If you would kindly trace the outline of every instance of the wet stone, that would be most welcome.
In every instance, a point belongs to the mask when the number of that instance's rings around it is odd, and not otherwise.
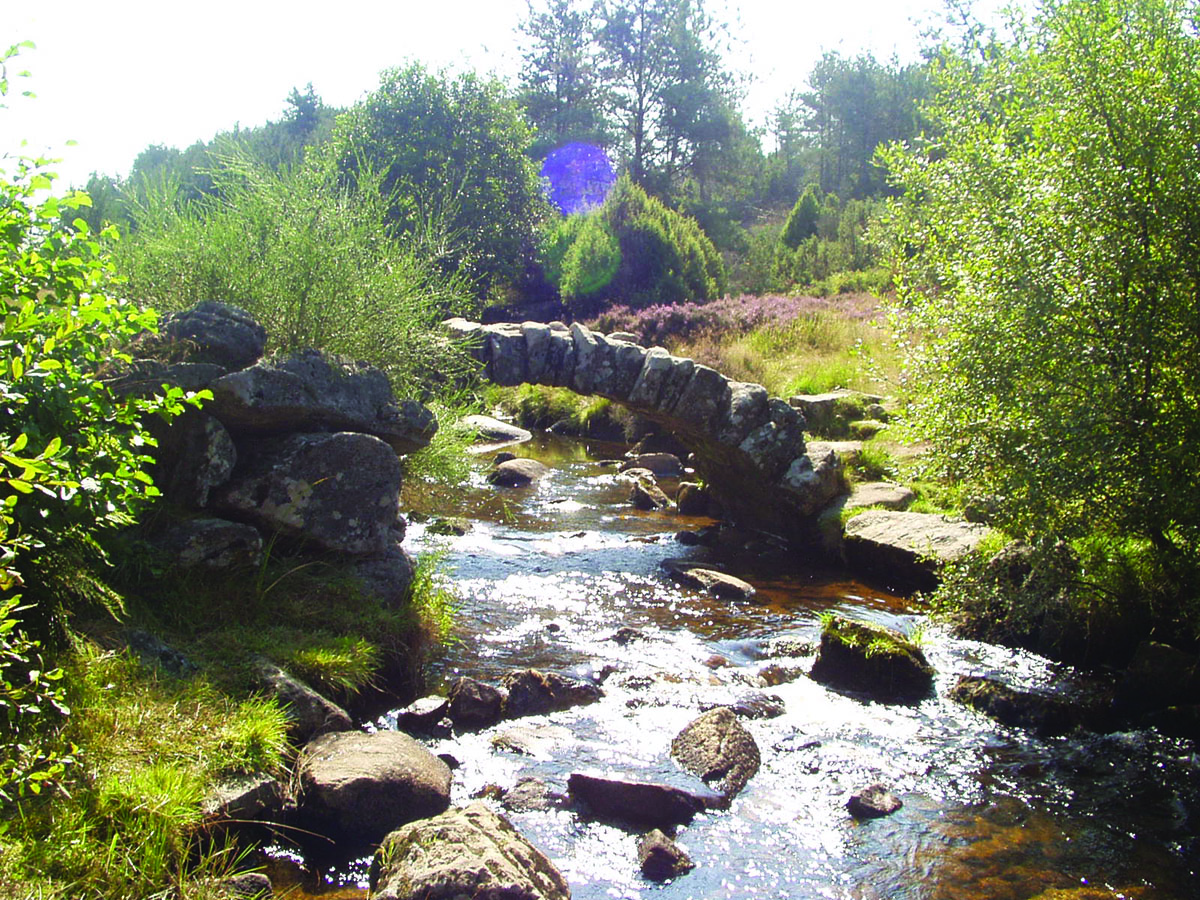
[[[880,818],[891,814],[899,810],[904,804],[882,784],[873,784],[852,795],[847,802],[847,809],[854,818],[859,819]]]
[[[603,821],[624,822],[658,828],[669,828],[690,822],[694,816],[708,808],[724,805],[724,798],[709,790],[690,791],[679,787],[658,783],[574,773],[568,778],[568,791],[573,799],[584,804],[595,817]]]
[[[640,837],[638,844],[639,866],[644,876],[652,881],[664,882],[685,874],[696,866],[684,849],[660,830],[655,829]]]
[[[449,692],[449,715],[456,727],[469,728],[484,728],[501,720],[504,695],[498,688],[473,679],[464,677],[455,681]]]
[[[741,791],[758,770],[760,765],[760,752],[754,738],[739,721],[735,713],[727,707],[717,707],[694,720],[676,736],[671,745],[671,755],[686,770],[696,775],[727,798],[731,798]]]

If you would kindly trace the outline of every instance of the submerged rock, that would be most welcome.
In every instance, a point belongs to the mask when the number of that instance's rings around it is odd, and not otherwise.
[[[1034,693],[1016,690],[993,679],[973,676],[961,676],[949,694],[950,698],[1010,726],[1030,729],[1043,736],[1059,735],[1070,731],[1080,723],[1079,709],[1071,703]]]
[[[507,819],[480,803],[473,803],[464,809],[447,811],[438,816],[406,826],[388,835],[373,858],[369,875],[372,900],[460,900],[467,897],[482,900],[569,900],[570,892],[566,880],[545,855],[526,840]]]
[[[877,818],[889,815],[899,810],[904,804],[882,784],[873,784],[854,794],[847,800],[847,809],[854,818],[858,819]]]
[[[510,718],[541,714],[597,701],[604,695],[596,685],[557,674],[529,669],[507,674],[502,680],[502,686],[507,692],[503,705],[503,716]]]
[[[500,463],[487,477],[488,482],[494,485],[506,487],[520,487],[527,486],[545,476],[550,471],[547,467],[536,460],[525,458],[513,458]]]
[[[449,807],[451,774],[447,765],[410,737],[399,732],[383,731],[374,733],[346,732],[319,737],[305,745],[297,765],[299,815],[304,828],[340,840],[376,842],[400,825],[439,814]]]
[[[660,830],[655,829],[640,837],[637,848],[640,868],[644,876],[652,881],[663,882],[683,875],[695,868],[695,864],[683,848]]]
[[[867,694],[874,699],[889,702],[914,703],[932,693],[935,672],[920,649],[910,640],[897,632],[878,626],[834,616],[827,623],[823,629],[818,653],[810,674],[813,679],[835,688]]]
[[[725,573],[698,565],[688,560],[664,559],[659,565],[676,581],[684,586],[703,591],[715,597],[726,599],[748,599],[756,593],[754,587],[747,582]]]
[[[584,804],[596,818],[606,821],[624,822],[655,828],[669,828],[690,822],[698,812],[724,805],[724,797],[711,791],[691,791],[664,784],[595,776],[582,773],[572,773],[568,780],[568,790],[572,798]]]
[[[761,762],[759,749],[753,737],[739,721],[735,713],[729,707],[717,707],[705,713],[686,726],[671,742],[671,755],[684,769],[696,775],[729,800],[741,791],[758,770]]]

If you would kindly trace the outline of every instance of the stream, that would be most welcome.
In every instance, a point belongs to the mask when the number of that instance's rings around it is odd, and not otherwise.
[[[534,667],[602,681],[604,699],[592,705],[520,720],[426,744],[457,759],[452,802],[463,806],[488,785],[510,788],[523,776],[536,776],[564,794],[570,772],[617,773],[638,780],[669,779],[677,768],[668,755],[671,739],[703,710],[722,704],[782,704],[781,716],[742,719],[761,749],[762,767],[728,810],[701,814],[677,835],[697,868],[665,886],[642,879],[636,856],[637,834],[583,818],[568,809],[505,814],[563,872],[577,900],[608,898],[990,898],[1200,898],[1200,760],[1191,744],[1147,731],[1043,739],[1003,726],[944,697],[960,674],[987,675],[1019,688],[1051,688],[1061,696],[1088,690],[1087,678],[1034,655],[954,638],[910,608],[904,597],[841,572],[803,566],[789,556],[682,545],[674,534],[709,523],[668,512],[637,512],[627,501],[629,487],[605,461],[625,448],[540,435],[513,450],[550,465],[550,475],[527,489],[494,488],[484,481],[492,454],[481,454],[469,483],[453,490],[420,487],[406,492],[405,508],[429,515],[462,517],[471,527],[463,537],[436,537],[419,520],[410,524],[405,544],[412,553],[439,552],[460,602],[455,640],[433,664],[431,685],[465,675],[495,683],[510,670]],[[880,704],[833,692],[807,678],[825,611],[834,611],[915,634],[938,672],[937,695],[914,706]],[[663,558],[704,559],[756,586],[753,601],[718,600],[674,585],[659,569]],[[905,804],[890,817],[857,823],[845,810],[849,793],[880,781]],[[365,860],[326,876],[331,896],[363,896]],[[524,752],[494,748],[493,737],[515,731]],[[612,639],[625,626],[640,633],[625,643]],[[394,713],[377,724],[394,728]]]

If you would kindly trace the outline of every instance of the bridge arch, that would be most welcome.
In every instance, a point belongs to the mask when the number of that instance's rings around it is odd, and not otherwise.
[[[567,388],[579,394],[602,396],[653,421],[673,433],[694,455],[695,467],[729,517],[734,521],[779,535],[796,544],[807,544],[816,535],[815,518],[845,487],[839,460],[832,450],[810,457],[803,436],[804,422],[800,413],[756,384],[732,381],[712,368],[672,354],[660,347],[647,348],[573,324],[528,322],[485,325],[457,318],[444,322],[449,334],[467,342],[489,381],[506,387],[525,383]]]

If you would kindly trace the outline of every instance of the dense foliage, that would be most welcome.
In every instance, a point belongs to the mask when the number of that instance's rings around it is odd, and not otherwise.
[[[593,315],[604,303],[619,303],[634,307],[691,300],[710,300],[724,293],[726,284],[724,266],[718,251],[694,221],[675,212],[643,191],[627,175],[619,179],[601,208],[592,212],[567,217],[549,228],[543,247],[544,267],[575,315]]]
[[[367,189],[380,191],[387,207],[387,220],[394,234],[425,242],[429,250],[436,250],[447,273],[458,272],[475,281],[482,295],[494,286],[517,281],[534,252],[536,228],[546,211],[535,163],[525,154],[533,135],[502,83],[469,74],[453,77],[432,73],[416,63],[386,72],[378,89],[340,118],[326,152],[344,179],[362,195]]]
[[[1186,586],[1200,567],[1200,475],[1194,449],[1200,439],[1200,304],[1200,210],[1195,201],[1200,183],[1200,45],[1195,24],[1196,4],[1187,0],[1047,0],[1032,21],[1017,26],[1012,44],[943,54],[935,69],[936,96],[925,111],[935,125],[934,136],[890,149],[884,156],[902,196],[891,205],[890,233],[900,277],[899,325],[925,341],[911,345],[912,418],[937,448],[941,469],[1000,499],[998,509],[1010,528],[1021,534],[1080,535],[1103,529],[1147,539]]]
[[[118,601],[94,572],[105,557],[96,537],[130,521],[158,493],[145,471],[153,442],[143,425],[145,415],[172,416],[187,398],[177,389],[147,400],[118,398],[106,381],[123,358],[120,348],[135,334],[154,325],[155,315],[109,295],[113,271],[98,239],[80,218],[67,226],[63,216],[88,204],[88,196],[78,191],[56,197],[46,160],[21,158],[8,162],[12,171],[0,171],[0,300],[4,304],[0,346],[0,637],[0,799],[38,792],[45,781],[59,776],[70,756],[56,751],[50,735],[68,714],[58,681],[62,674],[43,656],[43,641],[62,637],[66,617],[92,601],[111,608]],[[0,97],[8,92],[4,65],[20,48],[12,47],[0,59]]]

